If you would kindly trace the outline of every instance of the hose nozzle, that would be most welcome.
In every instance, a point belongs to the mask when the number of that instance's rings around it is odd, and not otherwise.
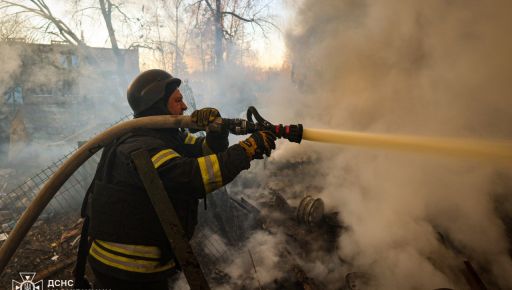
[[[278,124],[280,125],[275,125],[273,130],[269,130],[273,133],[279,138],[284,138],[290,141],[291,142],[300,143],[302,139],[303,132],[303,128],[302,124],[292,125],[286,125]]]
[[[270,131],[278,138],[283,138],[289,140],[290,142],[301,143],[303,132],[303,128],[302,124],[292,125],[282,125],[284,124],[273,125],[262,117],[255,108],[251,106],[247,112],[247,120],[239,118],[232,119],[222,118],[222,124],[231,134],[242,135],[250,134],[260,130]],[[252,118],[254,116],[257,122],[254,122]]]

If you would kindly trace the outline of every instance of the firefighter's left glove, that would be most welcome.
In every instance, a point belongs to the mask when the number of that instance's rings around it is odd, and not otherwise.
[[[202,109],[196,110],[191,114],[191,118],[192,122],[196,123],[199,127],[206,127],[211,123],[213,123],[216,118],[221,117],[221,116],[218,110],[214,108],[204,108]]]
[[[239,142],[239,145],[243,148],[250,160],[257,159],[263,159],[263,155],[270,156],[272,150],[276,148],[275,141],[277,137],[268,131],[257,131],[248,138]]]

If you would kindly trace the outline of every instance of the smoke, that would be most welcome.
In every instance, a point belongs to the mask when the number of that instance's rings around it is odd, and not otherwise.
[[[422,1],[304,0],[298,10],[295,22],[287,36],[292,83],[289,75],[266,73],[267,77],[246,68],[228,65],[214,76],[204,76],[209,82],[193,77],[189,80],[194,90],[198,107],[210,106],[219,108],[225,117],[239,117],[248,105],[256,105],[268,120],[285,123],[302,123],[306,126],[370,132],[461,137],[510,139],[512,135],[512,106],[510,77],[512,72],[512,43],[508,31],[512,21],[508,15],[512,4],[505,1]],[[280,191],[295,194],[288,201],[296,202],[303,194],[316,193],[325,200],[328,211],[337,211],[346,229],[338,240],[337,256],[321,253],[305,253],[303,258],[295,257],[308,274],[336,290],[341,286],[346,272],[370,272],[379,289],[432,289],[442,287],[467,288],[460,273],[465,259],[470,260],[491,288],[512,288],[510,248],[504,219],[510,219],[511,201],[508,168],[499,168],[490,164],[428,156],[306,143],[301,145],[281,143],[266,167],[256,163],[238,179],[243,184],[231,186],[244,192],[254,201],[262,197],[261,184]],[[275,261],[276,252],[287,240],[280,234],[264,234],[259,232],[247,242],[231,265],[226,268],[235,284],[247,282],[257,288],[256,280],[242,281],[253,268],[246,249],[251,250],[263,284],[285,275],[290,266]],[[304,166],[300,176],[296,171],[279,168],[279,182],[273,183],[268,172],[280,166],[277,161],[304,162],[316,163],[316,167]]]
[[[512,21],[508,14],[512,6],[509,1],[377,1],[331,0],[319,1],[305,0],[298,12],[294,29],[287,35],[295,89],[283,84],[285,90],[276,93],[290,97],[274,102],[280,105],[287,103],[288,118],[293,118],[308,127],[318,126],[348,130],[465,137],[512,138],[512,84],[509,79],[512,74],[512,39],[508,36]],[[510,204],[510,195],[498,194],[497,188],[507,186],[497,177],[500,173],[508,177],[506,169],[487,164],[381,151],[339,147],[318,144],[306,148],[322,155],[317,165],[326,175],[321,196],[329,209],[339,211],[341,220],[349,227],[340,237],[338,255],[342,260],[347,261],[345,271],[361,271],[373,273],[380,289],[431,289],[441,287],[467,287],[460,273],[463,259],[470,259],[489,286],[503,288],[512,288],[510,246],[503,220],[503,204]]]
[[[4,73],[0,74],[0,88],[2,92],[11,84],[13,80],[13,76],[18,73],[21,66],[21,59],[19,55],[19,51],[11,47],[4,47],[4,50],[2,54],[0,54],[0,59],[3,65],[4,70],[9,73]]]
[[[243,248],[236,254],[239,258],[229,265],[225,270],[234,280],[240,280],[247,277],[247,273],[252,273],[252,279],[249,281],[244,281],[243,286],[255,289],[260,285],[267,284],[279,278],[284,274],[279,269],[279,256],[282,250],[281,246],[284,241],[283,236],[279,233],[275,235],[259,231],[252,235]]]

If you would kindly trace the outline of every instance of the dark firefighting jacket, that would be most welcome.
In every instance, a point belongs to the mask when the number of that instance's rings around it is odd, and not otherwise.
[[[89,252],[93,265],[110,268],[103,271],[117,270],[135,273],[157,273],[171,268],[175,265],[172,251],[145,189],[132,161],[131,154],[139,150],[146,150],[152,158],[151,160],[161,179],[183,227],[190,239],[197,223],[198,201],[208,193],[230,182],[243,170],[249,168],[249,160],[241,146],[237,144],[228,148],[227,136],[215,136],[211,134],[206,137],[197,137],[177,129],[138,129],[116,140],[104,148],[93,184],[88,203],[88,213],[90,220],[89,235],[94,241]]]

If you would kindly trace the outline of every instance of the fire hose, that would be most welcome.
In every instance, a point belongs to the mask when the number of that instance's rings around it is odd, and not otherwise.
[[[301,124],[293,125],[272,124],[263,118],[254,107],[249,107],[247,114],[247,119],[239,119],[218,118],[206,128],[200,128],[193,122],[189,116],[176,116],[170,115],[145,117],[123,122],[110,128],[99,134],[83,145],[72,155],[61,166],[49,179],[40,190],[32,202],[23,213],[8,237],[0,249],[0,274],[1,274],[19,246],[21,242],[44,209],[56,193],[71,175],[86,161],[110,142],[136,128],[186,128],[198,130],[216,131],[227,129],[233,134],[240,135],[250,134],[259,130],[271,131],[276,137],[299,143],[303,140],[370,147],[378,147],[390,149],[434,153],[439,153],[469,157],[473,157],[509,163],[512,161],[512,143],[441,138],[434,138],[394,135],[383,135],[363,133],[314,129],[304,129]]]

